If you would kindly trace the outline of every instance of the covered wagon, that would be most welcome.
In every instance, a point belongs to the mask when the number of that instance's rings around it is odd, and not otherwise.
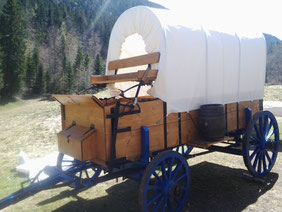
[[[139,203],[142,211],[181,211],[186,203],[190,185],[190,174],[186,159],[193,147],[204,148],[213,151],[219,151],[243,156],[245,164],[251,174],[256,177],[262,177],[268,174],[274,165],[278,153],[279,135],[277,123],[274,116],[269,111],[263,111],[263,104],[266,58],[266,44],[262,33],[245,34],[205,28],[167,10],[138,6],[125,11],[118,19],[113,28],[110,38],[105,76],[91,76],[91,83],[95,86],[103,86],[107,85],[112,96],[111,98],[99,98],[89,95],[54,95],[55,99],[61,103],[62,130],[58,135],[58,148],[60,153],[56,173],[64,173],[73,176],[72,185],[77,188],[92,186],[100,182],[117,177],[132,178],[139,181]],[[73,157],[73,161],[65,160],[65,155]],[[105,171],[105,175],[100,176],[101,170]]]

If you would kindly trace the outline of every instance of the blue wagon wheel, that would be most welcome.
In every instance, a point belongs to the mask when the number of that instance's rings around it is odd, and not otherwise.
[[[146,212],[151,211],[170,211],[168,212],[177,211],[182,211],[186,203],[188,196],[190,184],[190,174],[187,162],[185,158],[180,154],[176,152],[172,151],[166,151],[160,153],[153,159],[145,170],[139,186],[139,205],[142,210]]]
[[[96,178],[100,175],[101,171],[100,169],[96,167],[92,167],[88,168],[91,162],[87,161],[82,161],[74,159],[62,153],[59,153],[57,160],[57,168],[59,169],[82,179],[90,179],[92,180]]]
[[[261,177],[265,176],[270,172],[274,165],[277,157],[279,145],[279,131],[277,122],[274,116],[271,112],[267,111],[262,111],[255,114],[253,118],[248,125],[243,144],[243,152],[244,162],[249,171],[253,176],[257,177]]]
[[[188,156],[193,149],[193,147],[191,146],[189,146],[185,144],[180,146],[175,147],[175,151],[180,153],[181,154],[185,156]]]

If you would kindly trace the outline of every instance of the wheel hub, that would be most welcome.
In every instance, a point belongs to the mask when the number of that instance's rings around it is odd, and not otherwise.
[[[173,186],[173,181],[166,181],[164,184],[163,188],[163,192],[165,196],[168,196],[170,193],[170,191]]]

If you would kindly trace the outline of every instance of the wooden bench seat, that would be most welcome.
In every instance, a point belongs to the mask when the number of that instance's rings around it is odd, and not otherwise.
[[[145,65],[149,65],[154,64],[159,62],[160,54],[161,53],[155,52],[157,53],[152,53],[144,55],[129,58],[116,60],[114,61],[110,61],[108,65],[108,70],[113,70],[115,71],[115,75],[97,76],[91,76],[91,84],[98,85],[114,83],[118,82],[122,82],[135,81],[140,82],[142,79],[145,83],[149,83],[155,80],[157,76],[158,72],[158,70],[150,70],[152,69],[144,70],[140,70],[136,72],[117,74],[118,70],[120,69]]]

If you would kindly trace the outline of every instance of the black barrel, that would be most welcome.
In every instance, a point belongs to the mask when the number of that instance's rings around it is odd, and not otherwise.
[[[201,133],[201,134],[206,140],[211,141],[220,140],[224,138],[225,134],[225,121],[224,106],[221,104],[208,104],[206,105],[202,105],[200,106],[199,119],[199,129]]]

